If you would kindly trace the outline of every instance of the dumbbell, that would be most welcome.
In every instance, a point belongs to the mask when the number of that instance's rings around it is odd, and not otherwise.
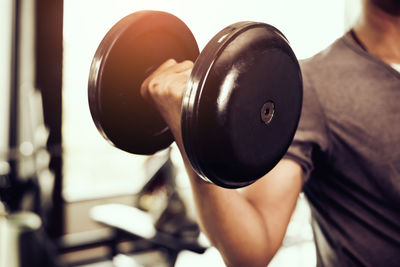
[[[177,61],[190,60],[195,62],[183,98],[181,110],[181,128],[184,147],[193,169],[205,180],[226,188],[237,188],[251,184],[273,168],[285,154],[293,138],[300,116],[302,100],[302,79],[298,62],[284,35],[273,26],[263,23],[246,21],[233,24],[220,31],[210,40],[201,53],[192,32],[180,19],[169,13],[158,11],[139,11],[126,16],[114,25],[105,36],[95,53],[90,69],[88,88],[89,106],[94,123],[103,137],[116,147],[130,153],[150,155],[169,146],[173,141],[173,136],[155,107],[140,96],[140,87],[145,78],[166,60],[172,58]]]

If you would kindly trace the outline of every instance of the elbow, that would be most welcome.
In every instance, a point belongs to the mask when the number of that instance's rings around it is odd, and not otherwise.
[[[252,248],[254,249],[248,248],[246,252],[245,250],[229,255],[223,256],[224,261],[227,267],[240,267],[244,266],[255,267],[264,267],[268,265],[274,256],[274,252],[267,250],[269,249]]]
[[[264,267],[268,266],[268,265],[272,259],[272,257],[269,257],[265,255],[263,257],[255,258],[233,258],[224,260],[227,267],[240,267],[244,266],[255,267]]]

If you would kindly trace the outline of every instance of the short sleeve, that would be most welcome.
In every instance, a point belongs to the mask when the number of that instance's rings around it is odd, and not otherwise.
[[[324,112],[310,77],[302,68],[303,74],[303,104],[299,124],[293,140],[284,158],[294,160],[302,167],[303,173],[303,183],[305,183],[309,178],[314,168],[313,156],[318,152],[327,153],[329,147],[328,128]]]

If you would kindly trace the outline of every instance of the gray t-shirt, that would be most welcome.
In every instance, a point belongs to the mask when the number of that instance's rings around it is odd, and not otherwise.
[[[303,190],[309,201],[313,216],[312,222],[317,249],[318,266],[400,266],[400,73],[385,63],[360,48],[346,35],[335,42],[328,48],[310,59],[301,63],[304,86],[303,109],[298,129],[293,142],[285,157],[296,161],[302,166],[304,182]]]

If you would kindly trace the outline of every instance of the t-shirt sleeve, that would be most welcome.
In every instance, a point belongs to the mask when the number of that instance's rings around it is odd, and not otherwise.
[[[312,82],[311,81],[310,76],[303,72],[303,104],[299,124],[293,140],[284,158],[294,160],[302,167],[303,173],[303,182],[305,183],[309,178],[314,168],[313,156],[315,156],[317,151],[323,153],[327,152],[329,147],[328,128],[326,122],[326,118]]]

